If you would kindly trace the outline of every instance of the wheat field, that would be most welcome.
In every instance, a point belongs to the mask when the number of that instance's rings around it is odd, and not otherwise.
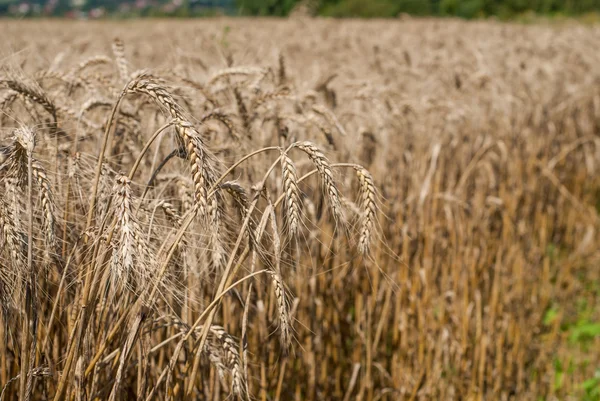
[[[334,20],[297,18],[283,20],[251,19],[157,20],[117,22],[0,21],[0,304],[0,400],[6,400],[437,400],[600,400],[600,27],[571,24],[556,26],[446,20]]]

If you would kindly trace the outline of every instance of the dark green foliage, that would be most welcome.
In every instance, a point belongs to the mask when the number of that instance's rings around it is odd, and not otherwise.
[[[394,17],[402,13],[419,16],[454,16],[464,18],[475,18],[491,16],[498,16],[502,18],[511,18],[528,13],[544,15],[576,15],[593,12],[600,12],[600,0],[312,0],[320,15],[338,17]],[[155,0],[147,2],[148,6],[141,9],[133,6],[135,0],[85,0],[75,7],[72,0],[58,0],[52,7],[48,8],[49,0],[0,0],[0,15],[8,13],[17,13],[18,5],[25,3],[39,6],[30,8],[31,12],[45,13],[49,12],[53,15],[64,15],[73,10],[85,12],[100,7],[110,14],[137,16],[154,16],[167,15],[184,17],[189,16],[210,15],[220,12],[228,14],[236,14],[256,16],[287,16],[301,0],[185,0],[173,8],[173,0]]]
[[[290,12],[296,3],[296,0],[237,0],[237,5],[241,14],[249,15],[270,16],[285,16]]]
[[[320,13],[327,16],[378,17],[394,17],[401,13],[407,13],[413,15],[455,16],[465,18],[476,18],[496,15],[505,18],[513,17],[523,13],[532,12],[544,15],[555,14],[575,15],[590,12],[600,12],[600,0],[321,0]],[[257,3],[262,0],[253,0]]]
[[[326,16],[341,17],[363,17],[368,18],[386,16],[392,16],[396,14],[398,8],[394,0],[373,0],[367,2],[363,0],[347,0],[342,2],[330,1],[324,1],[321,10],[321,14]]]
[[[464,18],[474,18],[487,15],[486,14],[485,0],[442,0],[440,4],[439,14],[443,16],[458,16]]]

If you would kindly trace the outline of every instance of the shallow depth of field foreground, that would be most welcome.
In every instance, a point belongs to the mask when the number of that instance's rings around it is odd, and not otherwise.
[[[599,400],[600,392],[600,28],[592,26],[532,26],[447,20],[332,21],[301,19],[282,20],[227,19],[87,23],[2,21],[0,51],[0,382],[1,400],[457,400]]]

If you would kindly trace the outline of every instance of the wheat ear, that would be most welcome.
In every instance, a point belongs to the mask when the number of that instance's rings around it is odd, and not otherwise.
[[[361,254],[368,254],[374,224],[376,215],[376,196],[375,185],[372,176],[367,170],[360,166],[355,167],[360,187],[360,209],[361,215],[359,220],[360,230],[359,234],[358,249]]]
[[[121,80],[122,82],[127,82],[129,77],[128,68],[128,64],[125,55],[124,42],[119,38],[114,38],[112,45],[112,49]]]
[[[316,145],[307,141],[295,143],[294,146],[306,153],[314,164],[320,176],[323,188],[328,197],[331,210],[336,221],[343,221],[343,213],[338,189],[335,183],[329,161]]]
[[[285,215],[289,233],[293,237],[297,236],[299,224],[301,204],[300,193],[298,185],[298,179],[296,169],[293,162],[286,153],[282,151],[281,158],[282,175],[283,183]]]

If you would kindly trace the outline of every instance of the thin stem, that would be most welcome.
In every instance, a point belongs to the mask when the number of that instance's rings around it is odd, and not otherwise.
[[[60,299],[63,292],[64,284],[66,280],[67,273],[69,269],[71,261],[76,251],[79,241],[79,237],[75,243],[75,244],[63,269],[63,271],[52,309],[46,330],[46,334],[44,338],[43,344],[41,349],[45,351],[54,321],[55,316],[57,311]]]
[[[260,192],[264,186],[273,169],[280,163],[281,155],[280,155],[271,166],[258,186],[259,190],[255,196],[253,202],[249,207],[235,245],[231,251],[228,263],[222,276],[218,287],[216,293],[220,294],[226,285],[230,271],[233,266],[236,253],[239,248],[244,237],[244,234],[252,215],[252,213],[260,198]],[[208,328],[212,323],[216,310],[212,310],[207,318],[206,322],[202,330],[201,337],[198,343],[198,348],[203,350],[208,334]],[[191,376],[193,378],[197,374],[199,363],[194,363]],[[196,321],[190,330],[194,330],[200,323],[205,313],[203,313]],[[187,389],[186,394],[190,396],[193,389],[193,379]],[[217,182],[213,187],[214,187],[219,183]]]
[[[199,319],[200,320],[209,312],[213,310],[218,303],[229,291],[250,278],[269,271],[265,269],[250,274],[237,281],[220,293],[208,306],[202,314]],[[194,334],[197,327],[197,324],[187,329],[185,337],[180,340],[175,349],[170,361],[176,361],[184,343]],[[146,399],[148,401],[153,398],[154,393],[170,369],[172,369],[172,363],[170,362],[165,368],[159,377],[150,393]],[[190,380],[192,389],[194,380]],[[188,377],[192,378],[196,376],[191,375]],[[202,326],[203,330],[207,326]]]
[[[176,251],[177,245],[183,236],[186,230],[193,220],[197,213],[197,207],[188,212],[186,219],[180,228],[165,260],[162,265],[149,297],[144,296],[148,290],[148,289],[142,294],[138,298],[135,305],[129,309],[129,312],[134,312],[138,310],[142,304],[143,299],[154,299],[157,290],[160,282],[168,266],[170,260]],[[106,348],[108,342],[117,334],[120,327],[126,320],[126,316],[130,315],[126,311],[114,325],[108,336],[107,341],[105,341],[88,366],[85,373],[86,378],[90,374]],[[165,240],[162,245],[157,254],[160,255],[165,248],[167,240]]]
[[[242,163],[247,160],[256,155],[261,153],[273,150],[280,150],[279,146],[271,146],[273,147],[268,147],[260,149],[249,154],[240,159],[225,171],[216,181],[212,186],[209,192],[209,198],[215,191],[218,186],[232,171]]]
[[[25,400],[28,398],[27,389],[29,387],[28,360],[29,335],[30,307],[31,300],[29,300],[31,291],[35,283],[32,279],[33,275],[33,206],[32,183],[33,179],[32,158],[31,150],[27,150],[27,156],[28,178],[28,200],[27,204],[28,222],[27,260],[27,270],[30,274],[28,286],[25,295],[26,299],[24,304],[25,312],[23,316],[23,321],[21,337],[21,362],[19,394],[19,400]]]
[[[75,341],[71,342],[61,377],[55,394],[54,401],[58,401],[62,399],[66,386],[69,377],[70,369],[81,341],[80,342],[83,331],[81,326],[85,325],[87,304],[93,279],[91,272],[94,264],[93,259],[88,265],[85,275],[86,279],[82,295],[80,306],[79,318],[75,324],[77,324]],[[107,149],[113,121],[121,101],[125,95],[129,84],[127,84],[123,89],[114,105],[109,119],[106,125],[102,147],[97,162],[94,181],[92,188],[92,196],[86,224],[85,232],[91,227],[94,215],[99,182],[104,157]]]
[[[130,171],[128,176],[130,180],[132,180],[140,164],[142,159],[152,144],[156,139],[163,131],[171,126],[175,122],[170,121],[158,129],[146,143],[143,148],[140,152],[133,166]]]
[[[143,192],[140,198],[140,205],[144,200],[147,193],[154,182],[159,173],[162,169],[173,157],[181,155],[182,151],[181,149],[175,149],[165,157],[153,172],[145,187]]]
[[[92,188],[92,197],[90,203],[90,208],[88,212],[88,216],[86,226],[86,230],[90,228],[92,223],[96,202],[99,181],[101,173],[103,160],[107,149],[112,125],[113,127],[113,121],[121,101],[126,94],[127,86],[125,86],[118,98],[113,108],[109,119],[106,125],[104,134],[102,147],[98,159],[95,172],[94,182]]]

